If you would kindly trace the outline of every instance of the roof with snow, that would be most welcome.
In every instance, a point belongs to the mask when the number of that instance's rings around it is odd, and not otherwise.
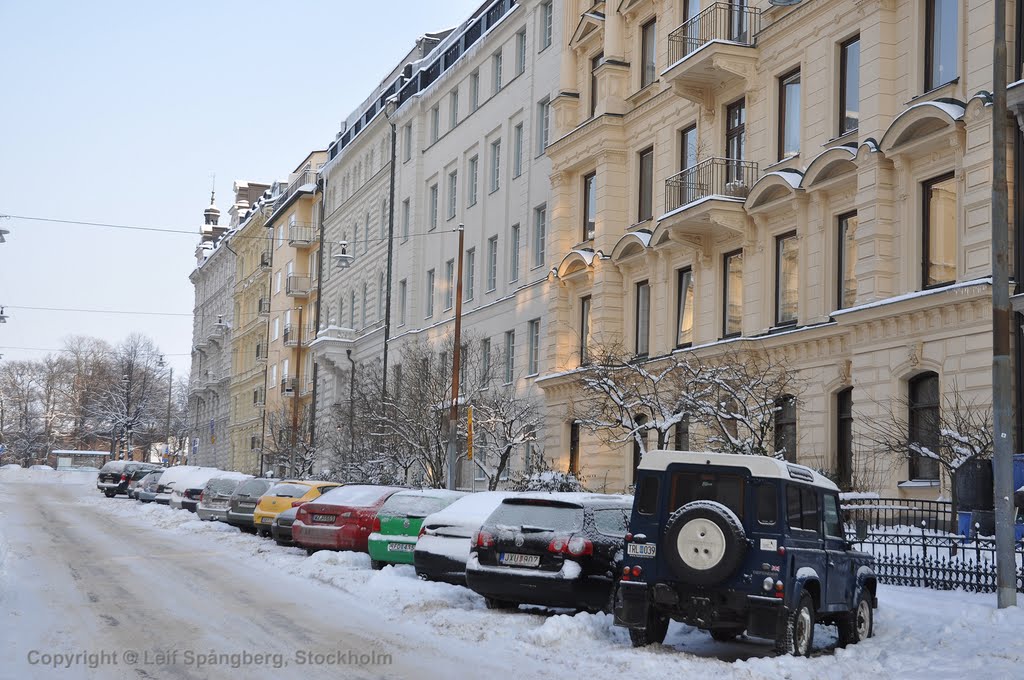
[[[833,491],[838,491],[838,487],[830,480],[808,467],[766,456],[722,453],[671,451],[648,451],[641,459],[639,469],[663,471],[673,464],[692,465],[708,465],[745,468],[753,476],[788,480],[812,484]]]

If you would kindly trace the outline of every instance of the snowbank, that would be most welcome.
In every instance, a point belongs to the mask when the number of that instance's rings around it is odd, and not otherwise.
[[[46,483],[76,485],[95,484],[98,470],[94,469],[68,470],[32,470],[24,468],[6,468],[0,469],[0,482],[9,483]]]

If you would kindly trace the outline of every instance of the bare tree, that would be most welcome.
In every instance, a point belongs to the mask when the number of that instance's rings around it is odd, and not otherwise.
[[[479,452],[474,455],[473,463],[486,479],[488,490],[495,490],[502,479],[507,478],[512,457],[517,450],[524,451],[536,441],[536,434],[542,423],[542,415],[537,402],[531,395],[518,393],[513,384],[502,384],[470,389],[473,395],[471,402],[474,408],[474,449]]]

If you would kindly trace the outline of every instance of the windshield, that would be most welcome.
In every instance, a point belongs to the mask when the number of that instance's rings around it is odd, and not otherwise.
[[[582,508],[543,504],[510,503],[504,501],[488,519],[486,523],[512,527],[532,526],[552,531],[570,531],[582,528],[584,512]]]
[[[244,482],[237,487],[235,491],[235,495],[246,496],[258,496],[263,495],[272,484],[270,481],[262,479],[252,479]]]
[[[213,494],[228,495],[232,494],[239,485],[242,480],[226,478],[214,478],[209,480],[205,488],[204,492]]]
[[[304,485],[289,483],[282,483],[276,485],[268,491],[265,495],[280,497],[295,498],[300,498],[310,491],[311,487]]]

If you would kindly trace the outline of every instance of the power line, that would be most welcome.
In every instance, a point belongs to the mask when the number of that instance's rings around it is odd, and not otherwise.
[[[52,348],[30,347],[0,346],[0,349],[8,350],[25,351],[65,352],[74,352],[79,351],[66,348]],[[118,354],[117,350],[100,351],[88,349],[82,351],[86,354]],[[177,356],[191,356],[191,353],[167,353],[159,352],[152,356],[162,356],[166,357]]]
[[[4,305],[5,308],[22,310],[89,313],[112,314],[154,316],[193,316],[193,313],[183,313],[161,312],[141,311],[90,309],[78,308],[64,308],[44,307],[28,306]]]

